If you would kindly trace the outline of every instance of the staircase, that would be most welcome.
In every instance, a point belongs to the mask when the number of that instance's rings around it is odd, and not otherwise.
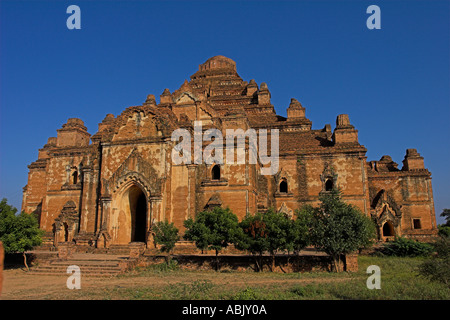
[[[68,267],[74,265],[80,267],[81,276],[96,277],[109,277],[116,276],[125,272],[134,266],[136,261],[126,256],[120,255],[102,254],[80,253],[75,253],[70,259],[66,260],[55,259],[44,262],[30,269],[30,274],[51,275],[59,275],[68,277],[72,274],[66,272]]]

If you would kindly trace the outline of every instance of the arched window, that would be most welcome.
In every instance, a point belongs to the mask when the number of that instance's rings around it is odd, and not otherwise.
[[[74,171],[72,175],[72,182],[73,184],[77,184],[78,182],[78,172],[76,171]]]
[[[333,180],[331,179],[327,179],[325,183],[325,191],[332,191],[333,187]]]
[[[286,180],[284,179],[280,182],[279,187],[279,192],[282,193],[287,193],[288,191],[288,185]]]
[[[214,165],[211,172],[212,180],[220,180],[220,166],[218,165]]]

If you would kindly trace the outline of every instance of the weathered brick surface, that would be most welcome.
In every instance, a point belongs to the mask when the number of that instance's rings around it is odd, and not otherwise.
[[[282,273],[299,272],[332,271],[334,268],[332,260],[329,256],[323,255],[303,255],[299,256],[277,255],[275,258],[275,266],[272,271],[272,258],[269,256],[263,256],[257,263],[262,262],[262,271],[270,271]],[[171,257],[179,263],[180,269],[191,270],[214,270],[216,267],[216,259],[215,255],[197,254],[198,255],[186,254],[179,254]],[[255,270],[256,260],[260,257],[249,255],[236,255],[222,254],[218,256],[220,270],[225,271],[225,270],[244,271]],[[341,270],[349,272],[357,272],[358,268],[357,255],[348,256],[343,260]],[[143,257],[140,261],[140,266],[148,266],[164,262],[166,258],[160,255],[149,255]]]
[[[150,228],[153,222],[167,220],[184,232],[183,221],[214,205],[228,207],[241,219],[247,214],[272,207],[289,215],[304,204],[317,205],[320,193],[327,192],[327,186],[342,188],[344,200],[358,207],[365,215],[373,217],[377,222],[380,241],[386,238],[386,226],[392,226],[393,236],[406,236],[424,239],[437,234],[430,173],[424,166],[424,160],[415,149],[408,149],[401,169],[386,155],[378,161],[366,161],[366,148],[358,142],[358,133],[347,115],[338,115],[334,131],[328,123],[321,129],[312,129],[312,122],[306,117],[308,109],[295,99],[291,99],[286,118],[277,115],[271,102],[269,88],[266,83],[257,84],[254,80],[245,81],[238,75],[235,62],[228,58],[217,55],[199,66],[199,70],[172,93],[167,88],[161,95],[158,104],[154,95],[148,95],[142,105],[127,108],[118,116],[108,114],[99,125],[96,133],[91,136],[81,119],[71,118],[57,132],[57,137],[51,137],[39,151],[38,160],[29,165],[28,185],[24,188],[22,211],[38,213],[41,228],[46,231],[45,244],[70,242],[83,247],[97,247],[106,250],[111,246],[125,245],[134,241],[150,242]],[[181,128],[194,133],[194,121],[202,121],[203,130],[214,128],[221,130],[225,142],[227,129],[279,130],[279,171],[273,176],[261,176],[261,163],[232,164],[228,162],[220,166],[220,179],[214,179],[211,164],[197,163],[176,165],[172,161],[172,151],[177,142],[171,140],[172,131]],[[287,184],[287,190],[280,190],[281,183]],[[206,148],[210,142],[202,142],[202,149]],[[195,140],[192,134],[191,147]]]

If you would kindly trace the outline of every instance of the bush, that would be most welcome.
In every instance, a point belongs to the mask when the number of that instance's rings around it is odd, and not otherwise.
[[[163,221],[159,222],[156,222],[153,227],[154,233],[154,237],[155,243],[161,245],[160,251],[168,253],[168,257],[166,259],[167,264],[169,264],[171,259],[171,253],[174,248],[176,243],[180,238],[178,234],[179,230],[175,227],[173,221],[171,224],[167,221]]]
[[[165,291],[165,295],[164,299],[167,300],[203,300],[207,299],[210,295],[210,291],[215,286],[208,280],[196,280],[191,283],[178,283],[173,285],[169,284],[164,291]]]
[[[153,265],[150,266],[150,268],[156,271],[165,272],[173,271],[181,269],[180,268],[178,262],[175,260],[172,259],[165,262]]]
[[[253,289],[249,287],[248,287],[242,291],[239,292],[233,296],[233,300],[261,300],[261,296],[258,292]]]
[[[380,251],[383,254],[389,256],[410,257],[425,256],[429,256],[434,250],[433,246],[430,244],[417,241],[410,239],[399,237],[394,240],[394,241],[384,244]]]
[[[436,251],[436,255],[430,259],[426,260],[419,268],[419,271],[421,275],[431,280],[445,283],[446,285],[450,285],[450,237],[442,237],[434,243],[434,247]]]
[[[323,291],[320,287],[313,285],[309,284],[305,286],[295,286],[291,288],[290,292],[297,296],[304,298],[317,298],[318,296],[322,296],[324,292]]]
[[[438,234],[441,236],[446,237],[450,237],[450,226],[444,225],[439,225],[438,228]]]

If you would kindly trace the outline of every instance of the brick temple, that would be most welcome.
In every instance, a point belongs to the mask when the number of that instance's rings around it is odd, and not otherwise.
[[[128,244],[132,242],[151,243],[151,226],[156,221],[166,220],[173,222],[183,233],[183,221],[199,212],[214,206],[229,207],[241,220],[246,214],[273,208],[292,216],[295,210],[306,204],[316,205],[320,194],[339,187],[343,194],[343,200],[358,207],[363,213],[376,221],[380,241],[400,236],[426,240],[437,232],[430,172],[425,168],[423,157],[414,149],[407,149],[401,168],[386,154],[377,161],[367,161],[366,149],[358,140],[358,131],[345,114],[337,115],[335,129],[329,124],[320,129],[312,129],[312,123],[306,116],[305,109],[299,101],[292,99],[287,109],[287,118],[277,115],[271,101],[271,95],[267,84],[244,80],[238,75],[235,61],[222,56],[215,56],[200,65],[198,70],[174,92],[165,89],[157,102],[154,95],[148,95],[142,105],[129,107],[119,115],[107,114],[93,135],[89,134],[81,119],[70,118],[39,151],[38,159],[29,166],[28,184],[24,188],[22,210],[28,213],[37,212],[41,228],[46,231],[45,242],[53,247],[63,242],[98,248]],[[262,175],[259,170],[262,164],[174,164],[171,157],[172,151],[177,142],[171,141],[171,133],[181,127],[193,133],[194,121],[202,121],[203,129],[216,128],[224,132],[229,129],[279,130],[279,167],[275,175]]]

